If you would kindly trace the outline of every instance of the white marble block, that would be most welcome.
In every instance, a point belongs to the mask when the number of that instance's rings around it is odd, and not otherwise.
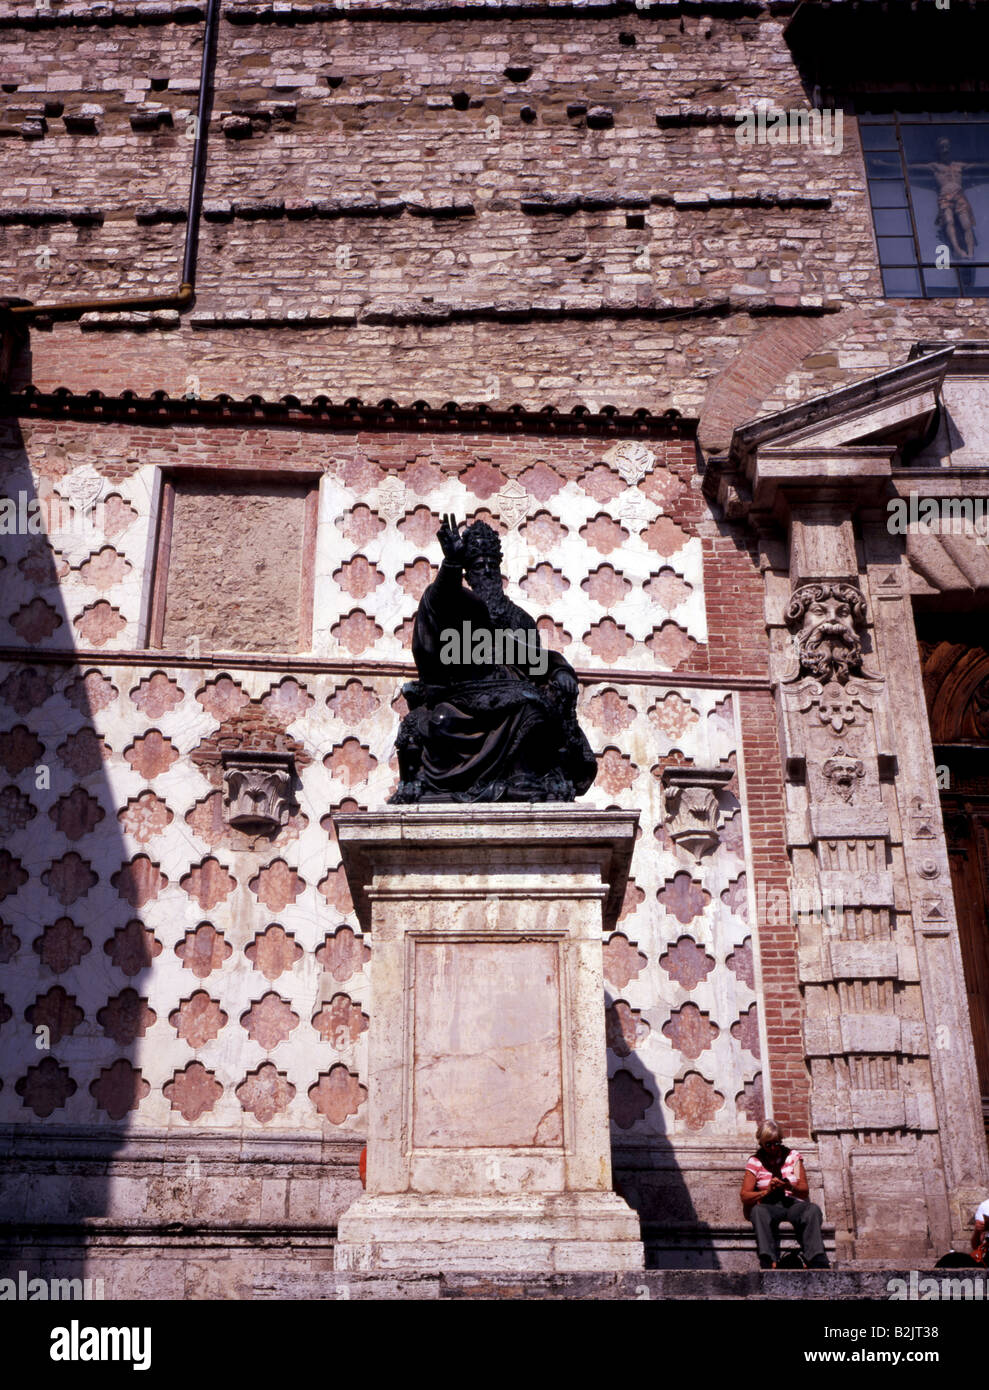
[[[335,817],[338,840],[359,917],[373,944],[369,1067],[367,1191],[339,1218],[337,1269],[496,1270],[625,1270],[643,1267],[639,1219],[611,1187],[602,960],[602,930],[613,925],[622,901],[639,813],[549,805],[448,805],[389,809]]]

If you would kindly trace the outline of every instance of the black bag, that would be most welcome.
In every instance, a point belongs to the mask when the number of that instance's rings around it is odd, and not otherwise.
[[[947,1268],[980,1267],[978,1263],[970,1254],[951,1250],[936,1261],[934,1268]]]

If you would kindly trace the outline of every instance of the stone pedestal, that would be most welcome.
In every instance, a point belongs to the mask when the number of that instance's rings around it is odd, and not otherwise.
[[[560,1271],[640,1269],[643,1261],[638,1219],[611,1189],[601,929],[612,927],[622,902],[638,814],[555,805],[483,805],[391,809],[334,818],[337,835],[358,915],[373,939],[373,994],[369,1043],[367,1191],[338,1221],[337,1269],[498,1270]]]

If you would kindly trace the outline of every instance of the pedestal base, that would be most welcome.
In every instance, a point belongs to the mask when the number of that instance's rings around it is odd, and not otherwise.
[[[338,1221],[337,1269],[357,1270],[552,1272],[641,1270],[644,1258],[638,1219],[612,1188],[605,1037],[602,935],[618,919],[638,817],[635,812],[501,804],[403,809],[335,817],[337,836],[359,919],[373,938],[373,1006],[369,1033],[367,1191]]]
[[[498,1272],[531,1273],[636,1271],[643,1269],[644,1257],[638,1218],[615,1193],[578,1193],[546,1196],[476,1197],[423,1195],[363,1196],[340,1218],[335,1260],[337,1271],[402,1270],[421,1272]]]

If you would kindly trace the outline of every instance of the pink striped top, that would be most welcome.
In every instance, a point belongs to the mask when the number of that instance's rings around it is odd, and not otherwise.
[[[764,1191],[768,1189],[773,1175],[764,1165],[757,1154],[752,1154],[746,1165],[746,1172],[752,1173],[755,1178],[757,1191]],[[799,1152],[794,1150],[788,1150],[783,1162],[781,1173],[783,1178],[796,1185],[799,1179],[801,1159]]]

